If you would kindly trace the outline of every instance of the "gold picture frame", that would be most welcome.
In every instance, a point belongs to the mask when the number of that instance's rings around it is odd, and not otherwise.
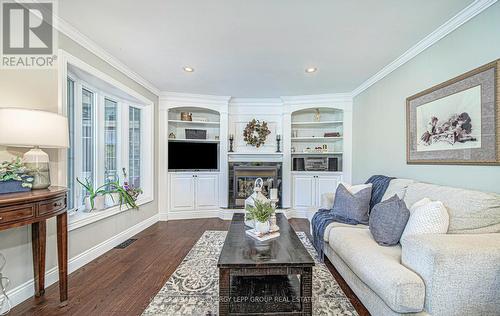
[[[407,164],[477,165],[500,165],[500,59],[499,59],[406,98],[406,142]],[[462,112],[464,108],[471,110],[471,115],[467,112]],[[431,115],[433,113],[441,113],[440,117]],[[451,117],[456,118],[453,123]],[[444,113],[449,113],[447,117]]]

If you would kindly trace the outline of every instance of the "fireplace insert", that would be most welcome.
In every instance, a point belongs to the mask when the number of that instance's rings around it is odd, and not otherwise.
[[[271,188],[278,188],[278,200],[277,207],[281,207],[281,179],[282,175],[281,168],[281,163],[271,162],[234,162],[229,164],[229,208],[243,208],[245,200],[253,193],[255,180],[258,178],[262,178],[264,182],[262,193],[269,198],[269,193]]]

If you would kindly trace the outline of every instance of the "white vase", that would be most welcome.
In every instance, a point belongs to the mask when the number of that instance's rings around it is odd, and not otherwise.
[[[107,194],[105,197],[106,202],[106,206],[110,207],[116,205],[118,205],[120,202],[120,197],[119,193],[110,193],[112,194]]]
[[[90,201],[90,197],[85,197],[85,201],[84,199],[86,209],[87,211],[100,210],[105,209],[105,203],[106,199],[105,196],[103,196],[99,195],[94,198],[94,208],[92,209]]]
[[[270,225],[269,221],[264,222],[256,221],[255,222],[255,227],[256,231],[262,234],[267,234],[270,230]]]

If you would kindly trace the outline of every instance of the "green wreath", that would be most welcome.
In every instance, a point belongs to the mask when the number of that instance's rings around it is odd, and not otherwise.
[[[245,142],[249,144],[258,148],[265,143],[267,137],[271,132],[268,127],[266,122],[262,120],[262,123],[258,120],[253,119],[253,120],[249,122],[244,130],[243,134]]]

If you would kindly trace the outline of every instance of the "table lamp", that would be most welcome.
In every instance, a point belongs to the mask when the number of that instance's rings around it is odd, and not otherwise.
[[[66,117],[55,113],[43,111],[17,108],[0,108],[0,145],[19,147],[28,147],[32,149],[23,155],[23,161],[30,170],[30,175],[34,176],[33,189],[44,189],[50,187],[49,155],[39,148],[69,148],[69,142],[68,121]]]

